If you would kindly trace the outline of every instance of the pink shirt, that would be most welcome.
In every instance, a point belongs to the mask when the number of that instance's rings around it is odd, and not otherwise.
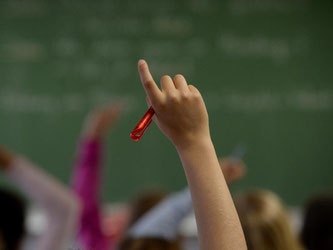
[[[101,162],[102,146],[100,141],[96,140],[83,140],[79,146],[78,158],[74,170],[72,182],[74,192],[78,195],[81,200],[82,206],[82,211],[78,236],[78,240],[81,247],[88,250],[107,250],[114,249],[113,242],[103,233],[102,226],[102,215],[99,201]]]

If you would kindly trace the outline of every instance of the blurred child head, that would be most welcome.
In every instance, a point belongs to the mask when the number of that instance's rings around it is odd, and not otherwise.
[[[122,244],[120,248],[120,250],[180,250],[180,245],[178,241],[174,242],[171,242],[164,239],[152,238],[140,238],[136,239],[126,239]]]
[[[148,211],[166,197],[167,193],[163,191],[159,190],[152,190],[148,191],[144,191],[137,195],[137,197],[131,201],[127,209],[119,211],[109,220],[110,226],[110,234],[113,241],[118,243],[123,242],[125,237],[127,237],[126,233],[137,220]]]
[[[252,191],[239,196],[235,199],[235,203],[244,232],[248,247],[249,250],[290,250],[301,249],[298,241],[290,226],[286,210],[277,196],[272,192],[263,190]]]
[[[333,194],[323,194],[315,197],[310,200],[307,205],[305,209],[304,223],[303,228],[301,234],[301,238],[306,248],[310,250],[322,250],[333,249]]]
[[[143,192],[136,197],[133,201],[131,205],[131,213],[128,225],[128,229],[141,217],[166,197],[167,193],[163,191],[159,190],[152,190]],[[164,239],[156,238],[136,238],[127,237],[120,245],[119,249],[122,250],[180,250],[180,246],[178,241],[172,242]]]
[[[156,205],[167,196],[167,192],[165,192],[161,190],[149,190],[151,191],[146,191],[142,192],[132,201],[130,211],[131,209],[130,216],[128,226],[132,226],[139,218]]]
[[[0,249],[11,250],[18,250],[22,241],[25,231],[24,223],[25,221],[25,204],[22,198],[21,198],[16,194],[10,191],[0,189],[0,202],[1,206],[0,211]]]

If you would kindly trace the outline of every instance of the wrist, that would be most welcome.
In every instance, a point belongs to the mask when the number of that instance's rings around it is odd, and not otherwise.
[[[179,154],[184,154],[188,152],[196,152],[200,153],[202,150],[206,150],[208,148],[214,148],[210,135],[205,135],[207,136],[202,136],[193,138],[189,140],[185,140],[176,144],[175,145],[176,148]]]

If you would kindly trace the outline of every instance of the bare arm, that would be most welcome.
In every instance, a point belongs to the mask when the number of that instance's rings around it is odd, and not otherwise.
[[[208,121],[208,116],[204,102],[199,91],[193,86],[187,84],[185,78],[181,75],[176,75],[173,80],[168,76],[161,77],[161,91],[157,86],[152,77],[145,61],[140,60],[138,66],[142,83],[148,97],[148,101],[154,109],[156,114],[156,123],[164,134],[172,141],[178,152],[181,159],[190,188],[197,222],[200,245],[201,249],[213,250],[230,249],[246,249],[246,244],[240,223],[232,200],[217,158],[213,144],[210,137]]]
[[[180,222],[193,210],[191,195],[189,189],[186,187],[185,189],[169,196],[162,201],[151,210],[149,211],[132,226],[130,230],[129,236],[134,238],[145,237],[154,237],[154,236],[170,240],[175,240],[178,235]],[[229,157],[219,159],[219,164],[228,185],[233,183],[242,178],[245,173],[245,165],[241,160]]]
[[[191,191],[194,208],[198,227],[199,240],[201,249],[246,249],[242,231],[237,214],[234,207],[232,199],[222,173],[219,167],[212,141],[201,141],[186,149],[178,149],[179,154],[184,167],[185,172]]]
[[[22,157],[17,156],[1,148],[0,151],[0,164],[5,170],[5,176],[9,179],[25,194],[43,208],[44,208],[47,216],[48,223],[46,228],[36,244],[35,249],[42,249],[57,250],[62,249],[68,246],[69,241],[74,234],[77,224],[77,219],[79,211],[79,204],[77,198],[63,185],[55,179],[48,175],[32,163]]]

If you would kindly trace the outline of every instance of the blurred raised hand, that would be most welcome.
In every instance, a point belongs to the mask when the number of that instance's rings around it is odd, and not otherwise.
[[[83,137],[97,139],[103,139],[107,134],[115,125],[120,115],[121,111],[121,105],[117,104],[113,105],[99,108],[88,114],[88,115],[84,123],[82,135]]]
[[[245,176],[246,172],[246,166],[242,160],[231,156],[232,157],[220,158],[219,157],[219,162],[220,166],[225,178],[226,182],[229,184],[233,183],[241,179]]]

